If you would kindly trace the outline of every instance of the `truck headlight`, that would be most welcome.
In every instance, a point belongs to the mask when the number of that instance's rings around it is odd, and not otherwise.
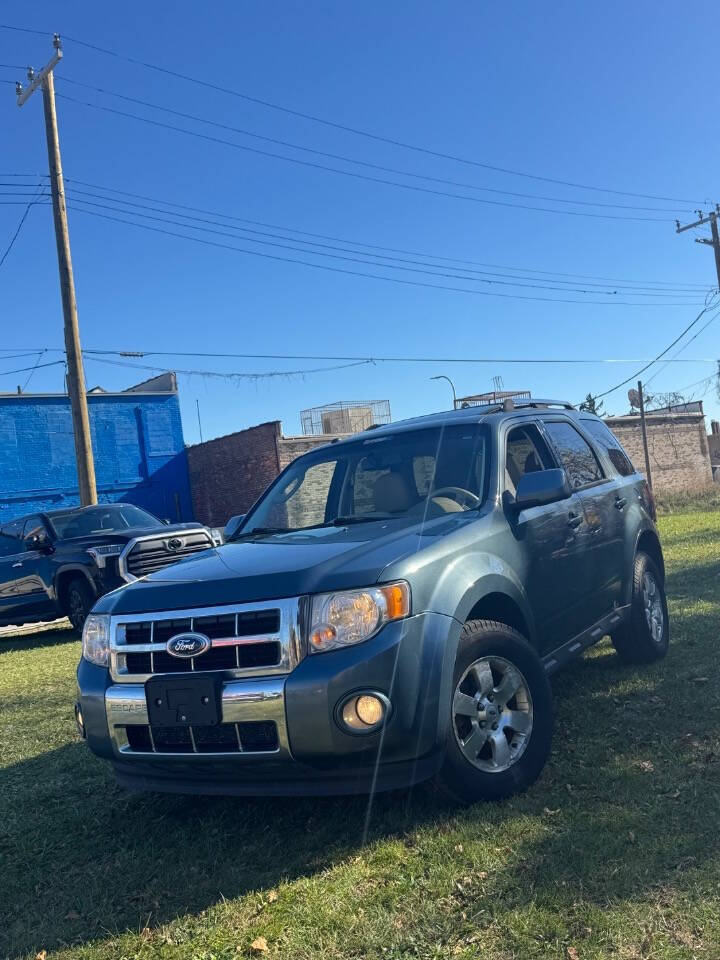
[[[99,568],[105,567],[106,561],[109,557],[114,557],[119,556],[125,546],[121,544],[110,544],[108,545],[101,545],[90,548],[86,551],[93,559]]]
[[[224,533],[223,529],[217,527],[209,528],[210,535],[214,546],[218,546],[224,544]]]
[[[410,612],[410,587],[406,582],[400,581],[389,585],[318,595],[312,598],[309,638],[310,652],[324,652],[363,642],[371,637],[387,622],[408,616]]]
[[[103,614],[90,614],[84,624],[82,636],[82,656],[91,663],[105,667],[109,666],[110,640],[110,616]]]

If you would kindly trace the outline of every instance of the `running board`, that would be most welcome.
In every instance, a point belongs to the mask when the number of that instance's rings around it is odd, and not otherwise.
[[[543,662],[546,673],[552,674],[581,655],[583,651],[596,643],[618,626],[626,619],[630,609],[629,605],[624,607],[618,607],[587,630],[572,639],[544,657]]]

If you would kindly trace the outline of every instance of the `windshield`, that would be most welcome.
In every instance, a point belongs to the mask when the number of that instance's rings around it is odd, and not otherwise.
[[[94,507],[88,509],[54,513],[48,517],[57,537],[62,539],[117,532],[136,527],[153,528],[164,526],[159,520],[149,513],[133,505],[110,505]]]
[[[354,443],[331,446],[296,461],[281,475],[246,521],[238,536],[291,531],[316,527],[401,518],[418,521],[466,511],[478,507],[484,498],[488,466],[487,430],[475,423],[462,426],[441,427],[367,438]]]

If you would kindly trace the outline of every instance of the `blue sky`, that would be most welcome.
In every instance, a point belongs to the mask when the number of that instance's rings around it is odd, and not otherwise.
[[[323,258],[304,249],[283,249],[206,233],[193,235],[248,249],[387,276],[479,291],[466,293],[364,278],[239,253],[89,216],[75,203],[69,215],[83,345],[88,349],[186,351],[190,356],[133,360],[165,367],[248,373],[333,366],[330,362],[200,358],[199,352],[487,358],[489,363],[372,364],[287,379],[232,383],[196,375],[179,377],[186,441],[198,440],[195,401],[199,398],[206,439],[265,420],[282,419],[286,434],[300,432],[299,410],[336,400],[390,399],[394,419],[445,408],[450,388],[430,376],[448,373],[461,394],[488,390],[497,374],[506,386],[576,401],[634,374],[640,363],[564,365],[508,363],[514,357],[637,360],[658,354],[701,309],[693,305],[715,281],[712,252],[694,242],[695,232],[675,235],[673,218],[690,219],[697,204],[720,201],[712,62],[701,51],[703,38],[718,34],[720,8],[709,0],[678,5],[651,2],[588,4],[379,2],[191,3],[114,5],[40,0],[31,7],[5,8],[2,22],[72,37],[300,111],[433,150],[548,178],[683,200],[655,201],[577,189],[500,173],[392,146],[142,68],[67,40],[56,92],[261,149],[431,189],[511,203],[660,219],[657,223],[547,213],[459,199],[363,180],[248,152],[57,99],[66,178],[273,225],[276,237],[295,229],[340,238],[356,260],[360,242],[421,253],[432,271],[456,273],[460,280]],[[34,206],[0,273],[3,349],[61,348],[62,320],[50,208]],[[10,83],[0,85],[1,173],[43,174],[47,169],[40,96],[18,110]],[[443,257],[507,267],[523,282],[564,287],[552,273],[617,278],[663,292],[660,297],[621,294],[567,292],[483,284]],[[323,158],[185,120],[70,85],[65,77],[277,139],[395,169],[471,185],[460,189]],[[51,54],[50,38],[0,29],[0,63],[43,65]],[[669,363],[650,385],[657,391],[677,390],[714,373],[711,363]],[[120,389],[152,373],[87,360],[87,383]],[[473,187],[580,201],[669,208],[661,213],[555,203],[476,191]],[[718,357],[719,319],[680,354],[683,359]],[[23,207],[0,204],[0,256],[12,236]],[[34,372],[28,390],[60,390],[62,366]],[[14,390],[28,374],[2,374],[35,358],[0,359],[0,390]],[[712,383],[685,391],[705,398],[708,413],[719,414]],[[609,412],[625,411],[625,388],[605,400]],[[550,302],[483,296],[487,291],[550,298]],[[658,281],[699,288],[672,298]],[[1,80],[22,79],[22,71],[2,67]],[[149,225],[190,234],[190,229],[145,220]]]

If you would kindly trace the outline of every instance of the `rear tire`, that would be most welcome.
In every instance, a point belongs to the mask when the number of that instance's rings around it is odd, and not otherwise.
[[[94,593],[84,578],[76,577],[70,581],[65,594],[65,604],[67,615],[76,631],[81,634],[86,619],[94,603],[96,598]]]
[[[506,625],[492,621],[478,620],[464,624],[456,659],[445,760],[438,777],[439,785],[456,799],[471,803],[481,800],[498,800],[526,789],[539,775],[547,759],[552,739],[552,697],[549,683],[540,657],[521,635]]]
[[[633,587],[629,618],[612,636],[612,643],[623,662],[631,664],[650,663],[665,657],[669,646],[669,620],[663,578],[655,563],[649,555],[640,551],[635,556],[633,572]]]

